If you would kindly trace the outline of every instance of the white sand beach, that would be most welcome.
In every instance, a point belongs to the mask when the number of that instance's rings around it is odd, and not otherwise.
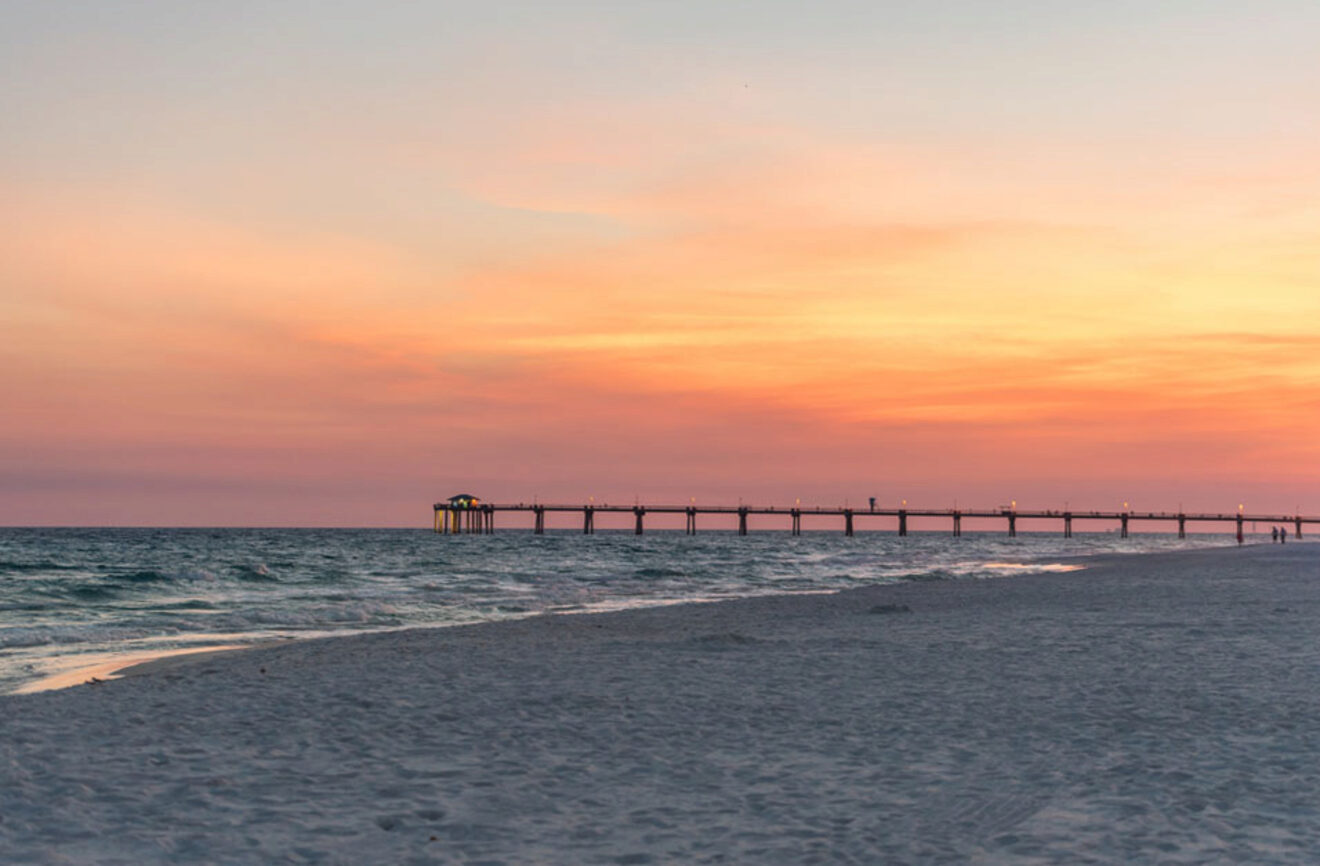
[[[1320,546],[1289,545],[1104,558],[1072,573],[892,585],[832,595],[780,597],[331,639],[153,663],[118,681],[0,699],[0,863],[483,863],[1312,863],[1320,861]]]

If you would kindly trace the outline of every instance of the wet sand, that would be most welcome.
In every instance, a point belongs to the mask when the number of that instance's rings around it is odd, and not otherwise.
[[[110,654],[103,656],[77,657],[71,667],[49,673],[14,690],[13,694],[30,694],[88,684],[96,684],[125,676],[156,669],[156,662],[174,664],[175,659],[182,660],[196,655],[226,652],[249,648],[256,645],[227,644],[216,646],[180,649],[163,649],[155,651],[124,654]]]
[[[0,863],[1098,863],[1315,862],[1320,859],[1320,545],[1292,544],[1098,559],[1081,572],[876,587],[837,595],[784,597],[319,640],[151,663],[118,681],[0,699]]]

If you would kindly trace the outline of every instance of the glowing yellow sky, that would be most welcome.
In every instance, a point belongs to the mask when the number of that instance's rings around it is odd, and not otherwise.
[[[20,79],[0,97],[12,134],[0,146],[0,490],[0,523],[427,524],[430,501],[461,489],[495,500],[743,499],[992,504],[1231,508],[1320,511],[1320,160],[1320,89],[1310,43],[1320,12],[1297,2],[1233,13],[1173,2],[1103,13],[1075,4],[773,6],[749,25],[728,12],[670,3],[623,11],[591,6],[403,9],[345,3],[316,20],[274,3],[241,19],[182,3],[91,21],[72,4],[0,11],[0,28]]]

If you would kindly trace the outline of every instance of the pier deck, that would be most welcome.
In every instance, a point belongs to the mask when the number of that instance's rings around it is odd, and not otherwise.
[[[907,536],[909,518],[942,518],[950,521],[952,535],[961,536],[963,518],[1004,520],[1009,537],[1017,534],[1018,520],[1059,520],[1064,537],[1072,537],[1074,520],[1117,524],[1122,537],[1127,537],[1132,522],[1163,522],[1176,524],[1179,537],[1185,539],[1187,523],[1233,523],[1239,543],[1243,540],[1244,525],[1249,522],[1292,527],[1295,538],[1303,537],[1303,525],[1320,523],[1320,517],[1237,512],[1209,513],[1078,510],[1020,510],[1012,506],[989,509],[877,508],[727,505],[620,505],[523,503],[511,504],[478,503],[466,508],[454,508],[449,501],[434,504],[436,533],[493,533],[496,513],[529,512],[533,517],[533,532],[543,535],[547,513],[571,513],[580,515],[583,534],[594,534],[597,514],[631,514],[634,518],[634,534],[644,534],[646,514],[685,514],[685,532],[691,536],[697,533],[698,515],[737,515],[739,535],[748,535],[751,515],[785,517],[792,535],[801,535],[803,517],[831,517],[841,519],[844,535],[852,536],[860,522],[871,524],[873,529],[896,531],[899,536]]]

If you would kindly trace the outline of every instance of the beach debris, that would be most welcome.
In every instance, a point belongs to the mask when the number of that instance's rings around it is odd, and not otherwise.
[[[85,681],[85,684],[90,685],[98,685],[103,684],[107,680],[94,676]]]
[[[870,607],[869,614],[911,614],[913,611],[907,604],[881,604]]]

